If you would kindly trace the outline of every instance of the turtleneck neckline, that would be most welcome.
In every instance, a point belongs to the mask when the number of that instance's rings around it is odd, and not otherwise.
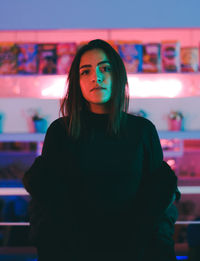
[[[89,111],[86,111],[86,114],[90,117],[100,119],[102,119],[100,118],[104,119],[109,117],[109,113],[95,113],[91,111],[87,110]]]

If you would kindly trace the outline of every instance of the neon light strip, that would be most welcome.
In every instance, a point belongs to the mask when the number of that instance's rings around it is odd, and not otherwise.
[[[43,142],[44,140],[45,134],[39,133],[0,133],[0,141],[3,142],[11,142],[15,141],[24,142]],[[159,131],[158,129],[158,134],[160,139],[200,139],[200,132],[199,130],[185,131]]]
[[[29,193],[23,188],[0,188],[0,196],[4,196],[19,195],[29,195]],[[200,194],[200,186],[183,186],[179,187],[180,192],[183,194]]]
[[[200,194],[200,186],[183,186],[179,187],[180,192],[183,194]]]
[[[3,196],[19,195],[29,195],[29,193],[23,188],[0,188],[0,195]]]
[[[186,224],[184,225],[191,224],[200,224],[200,221],[178,221],[175,223],[179,225],[180,224]]]
[[[0,226],[28,226],[31,224],[28,222],[0,222]],[[178,225],[182,225],[182,224],[184,225],[193,224],[197,225],[196,224],[200,225],[200,221],[178,221],[174,224]]]
[[[28,222],[0,222],[0,226],[28,226],[31,224]]]
[[[176,259],[179,260],[188,260],[188,256],[176,256]]]
[[[200,95],[199,80],[200,76],[199,73],[148,73],[138,73],[134,74],[129,74],[128,77],[130,97],[133,98],[167,98],[184,97]],[[36,75],[32,76],[18,75],[0,75],[0,86],[6,86],[6,88],[0,88],[0,97],[27,97],[49,99],[59,99],[63,97],[66,93],[67,89],[67,75]]]
[[[156,75],[156,77],[153,75],[138,75],[140,76],[132,75],[128,75],[129,90],[130,98],[147,98],[159,97],[172,98],[176,97],[181,96],[184,87],[181,79],[177,78],[176,75]],[[48,84],[46,83],[44,87],[41,92],[41,96],[44,98],[48,97],[57,98],[62,98],[66,92],[67,86],[65,85],[66,79],[62,77],[61,78],[55,77],[51,78],[51,82],[47,77]]]
[[[0,141],[3,142],[11,142],[15,141],[24,142],[43,142],[44,140],[45,134],[39,133],[0,133]]]
[[[176,76],[171,76],[170,78],[167,74],[167,77],[158,75],[158,77],[157,78],[149,77],[151,76],[145,77],[145,75],[142,77],[130,75],[128,77],[129,89],[129,93],[131,98],[137,97],[140,98],[147,98],[158,97],[173,98],[179,96],[183,90],[183,85],[181,80],[176,78]]]

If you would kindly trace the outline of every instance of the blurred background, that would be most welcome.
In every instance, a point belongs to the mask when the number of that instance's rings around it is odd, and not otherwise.
[[[24,173],[41,151],[46,130],[50,123],[58,117],[60,100],[67,89],[66,78],[76,50],[85,42],[98,38],[108,41],[119,53],[125,64],[128,75],[130,98],[129,112],[149,119],[156,125],[164,153],[165,159],[175,171],[178,177],[178,185],[182,195],[181,201],[175,203],[179,211],[179,217],[175,227],[174,237],[177,260],[200,260],[196,257],[199,253],[200,245],[200,93],[200,23],[199,16],[200,2],[196,0],[169,0],[165,2],[155,0],[127,1],[105,1],[97,2],[90,0],[81,1],[45,0],[26,1],[2,0],[1,5],[0,28],[0,260],[11,260],[30,261],[36,260],[36,251],[28,239],[29,226],[28,205],[30,198],[24,189],[21,180]]]

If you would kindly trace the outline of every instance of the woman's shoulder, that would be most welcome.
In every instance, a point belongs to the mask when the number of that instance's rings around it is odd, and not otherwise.
[[[149,119],[139,116],[128,113],[124,113],[126,120],[127,125],[134,128],[145,129],[151,129],[156,127],[154,125]]]
[[[50,130],[51,129],[66,128],[66,126],[68,123],[68,117],[60,117],[51,122],[51,124],[49,126]]]
[[[66,133],[66,129],[69,121],[68,122],[68,117],[60,117],[56,119],[49,125],[49,126],[47,130],[47,134],[51,134],[49,133],[60,135],[62,133]]]
[[[58,118],[52,122],[48,128],[46,133],[45,136],[43,147],[43,154],[45,154],[47,150],[47,148],[49,152],[49,147],[55,148],[56,147],[60,144],[66,139],[67,135],[67,133],[65,125],[65,118],[61,117],[62,118]],[[56,149],[51,149],[54,150],[56,151]]]

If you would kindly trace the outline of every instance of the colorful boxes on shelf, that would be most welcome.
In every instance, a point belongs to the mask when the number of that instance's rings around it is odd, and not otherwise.
[[[171,73],[184,72],[198,72],[200,59],[199,58],[199,47],[181,47],[179,42],[175,40],[173,41],[163,41],[160,43],[143,43],[139,41],[120,41],[108,40],[107,42],[119,53],[125,65],[128,74],[139,73],[160,73],[158,72],[166,73],[173,72]],[[77,50],[84,44],[88,42],[82,42],[78,45],[76,42],[56,43],[42,43],[38,44],[34,43],[8,43],[0,42],[0,75],[19,74],[53,74],[64,75],[68,73],[72,62]]]
[[[180,54],[181,72],[198,72],[199,64],[199,49],[196,47],[182,47],[181,50]]]
[[[161,47],[161,52],[162,68],[161,72],[180,72],[180,43],[177,41],[165,41],[167,42],[162,42]]]
[[[133,73],[142,72],[142,64],[143,48],[141,43],[132,42],[128,42],[124,41],[125,42],[118,42],[117,47],[118,52],[124,63],[127,73]]]
[[[57,61],[56,48],[56,44],[39,44],[38,47],[38,73],[41,74],[56,74],[57,70],[56,67]]]
[[[16,44],[14,43],[1,43],[0,46],[0,75],[15,74],[17,73],[17,61],[18,49]]]
[[[158,43],[148,43],[143,45],[143,56],[142,71],[148,73],[155,73],[160,72],[160,44]]]
[[[76,43],[59,43],[61,44],[57,44],[56,50],[57,56],[57,74],[61,74],[61,75],[69,73],[70,67],[76,52],[77,48]]]

